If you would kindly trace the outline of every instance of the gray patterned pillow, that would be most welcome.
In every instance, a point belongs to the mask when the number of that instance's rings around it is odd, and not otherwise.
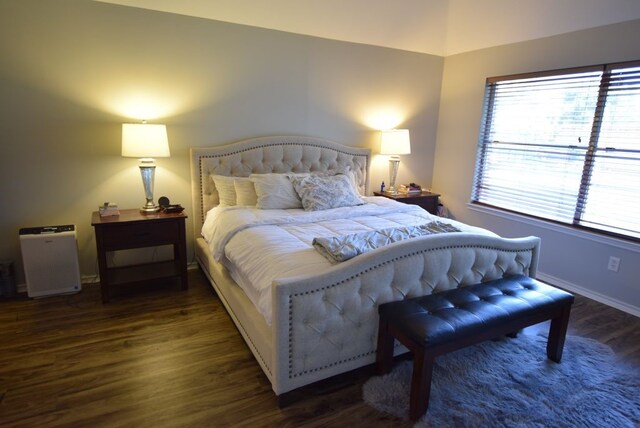
[[[331,176],[317,175],[311,175],[303,177],[289,177],[297,193],[300,197],[305,211],[316,211],[348,206],[362,205],[363,203],[356,190],[353,186],[352,181],[348,176],[341,174]]]

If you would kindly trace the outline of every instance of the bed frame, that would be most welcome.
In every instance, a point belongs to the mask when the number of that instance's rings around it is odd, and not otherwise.
[[[369,182],[370,150],[345,146],[319,138],[290,136],[274,136],[257,138],[217,147],[191,149],[192,188],[196,239],[196,258],[267,377],[279,398],[298,388],[375,362],[378,321],[377,306],[383,303],[516,275],[536,276],[540,240],[536,237],[509,239],[463,233],[433,235],[394,243],[341,263],[322,275],[287,278],[275,281],[272,291],[273,321],[270,327],[222,265],[214,261],[200,232],[206,212],[218,204],[218,196],[210,175],[247,176],[253,173],[331,171],[349,169],[355,173],[360,190],[368,195]],[[396,346],[395,355],[406,352],[406,347]]]

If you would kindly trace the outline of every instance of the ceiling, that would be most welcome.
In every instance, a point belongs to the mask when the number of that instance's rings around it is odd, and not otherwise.
[[[103,2],[154,10],[320,37],[337,40],[368,44],[444,56],[495,46],[524,41],[631,20],[640,19],[640,1],[636,0],[402,0],[95,0]]]

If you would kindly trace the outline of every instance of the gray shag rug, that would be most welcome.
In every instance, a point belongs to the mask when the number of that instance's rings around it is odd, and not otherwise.
[[[556,364],[546,358],[546,335],[520,334],[516,339],[506,338],[496,341],[489,341],[435,358],[429,409],[415,426],[420,427],[640,427],[640,368],[621,363],[609,347],[593,340],[574,336],[567,336],[561,364]],[[408,420],[409,395],[412,361],[396,362],[390,374],[371,378],[363,385],[363,399],[373,408]]]

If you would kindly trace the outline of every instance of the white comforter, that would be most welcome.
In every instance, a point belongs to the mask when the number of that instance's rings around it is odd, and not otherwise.
[[[242,207],[216,207],[208,212],[202,230],[202,235],[207,242],[214,258],[228,267],[234,279],[242,288],[270,325],[272,316],[271,299],[271,286],[274,279],[325,272],[336,267],[312,247],[313,238],[336,236],[399,226],[419,225],[436,219],[453,225],[462,231],[495,235],[487,230],[470,226],[451,220],[439,218],[414,205],[402,204],[387,198],[377,197],[365,197],[366,204],[361,206],[340,208],[322,211],[306,212],[301,209],[275,210],[264,210]]]

